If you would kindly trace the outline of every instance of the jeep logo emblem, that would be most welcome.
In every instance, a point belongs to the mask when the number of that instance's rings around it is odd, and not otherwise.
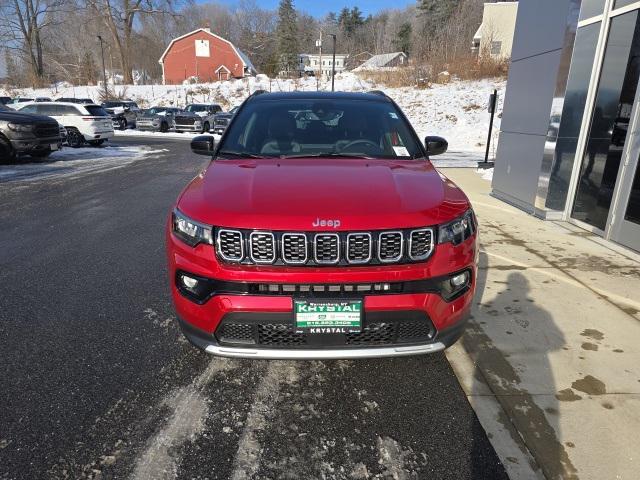
[[[335,229],[339,228],[341,224],[341,221],[337,219],[323,219],[317,218],[312,224],[313,227],[332,227]]]

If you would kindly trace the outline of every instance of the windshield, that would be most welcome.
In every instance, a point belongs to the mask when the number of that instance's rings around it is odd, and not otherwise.
[[[306,99],[250,101],[236,116],[219,149],[219,157],[242,156],[276,157],[333,156],[378,158],[382,159],[415,158],[422,156],[421,150],[409,126],[392,103],[387,102],[353,99],[307,100]]]
[[[91,116],[101,116],[105,117],[110,115],[101,106],[91,105],[85,105],[84,108],[88,111]]]
[[[148,115],[152,115],[163,114],[166,112],[166,108],[164,107],[154,107],[146,110],[144,110],[144,114]]]
[[[207,106],[203,105],[189,105],[186,109],[186,111],[195,113],[196,112],[206,112],[207,110]]]

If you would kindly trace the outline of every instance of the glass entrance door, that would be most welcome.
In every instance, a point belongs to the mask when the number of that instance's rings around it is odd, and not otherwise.
[[[624,149],[631,115],[640,75],[640,14],[637,9],[617,16],[611,19],[610,27],[589,131],[579,176],[571,217],[588,224],[603,233],[606,229]]]
[[[632,249],[640,252],[640,117],[640,105],[636,104],[632,131],[629,136],[629,144],[619,181],[617,199],[611,229],[611,239]]]

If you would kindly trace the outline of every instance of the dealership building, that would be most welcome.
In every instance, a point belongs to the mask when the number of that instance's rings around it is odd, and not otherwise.
[[[568,221],[640,253],[640,116],[640,91],[638,84],[640,73],[640,0],[520,0],[518,9],[510,69],[492,186],[493,195],[543,219]]]

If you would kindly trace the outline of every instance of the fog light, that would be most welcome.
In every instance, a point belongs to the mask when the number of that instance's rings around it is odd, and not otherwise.
[[[198,285],[198,280],[195,279],[186,275],[181,275],[181,280],[185,288],[192,290]]]
[[[449,280],[454,288],[458,288],[465,285],[468,281],[469,276],[468,272],[464,272],[453,277]]]

